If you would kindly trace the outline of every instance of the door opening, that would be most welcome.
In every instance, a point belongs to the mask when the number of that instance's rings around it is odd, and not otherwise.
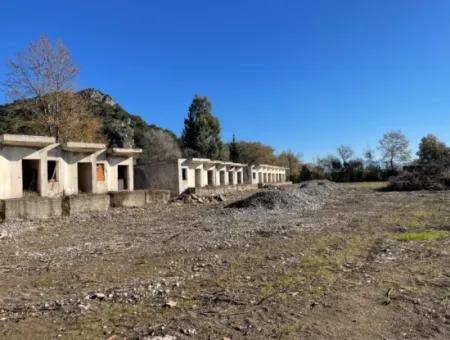
[[[40,174],[39,167],[39,160],[22,160],[22,186],[24,194],[33,194],[39,193],[39,172]]]
[[[92,164],[90,163],[79,163],[77,164],[78,186],[78,191],[82,193],[91,193],[92,191]]]
[[[118,165],[118,190],[120,191],[129,189],[128,184],[128,166],[124,165]]]
[[[200,169],[195,169],[195,187],[201,187],[202,184],[201,181],[202,170]]]
[[[214,176],[214,171],[212,170],[208,170],[207,174],[208,180],[208,186],[213,186],[214,184],[213,178]]]

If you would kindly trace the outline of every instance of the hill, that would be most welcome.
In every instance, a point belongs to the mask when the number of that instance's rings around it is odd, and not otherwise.
[[[86,89],[79,92],[83,97],[87,99],[88,105],[93,114],[99,117],[102,123],[102,131],[105,136],[107,144],[112,147],[136,147],[144,149],[142,154],[137,161],[142,164],[157,160],[180,157],[181,153],[178,142],[177,136],[169,130],[161,128],[155,125],[146,123],[140,116],[131,114],[114,101],[112,97],[95,89]],[[33,124],[31,118],[33,114],[24,104],[26,100],[19,100],[12,103],[0,105],[0,133],[39,135],[45,134],[41,129]]]

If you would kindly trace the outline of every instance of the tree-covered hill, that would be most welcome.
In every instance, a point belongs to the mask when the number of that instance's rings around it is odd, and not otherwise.
[[[177,137],[174,133],[166,129],[159,128],[155,125],[148,125],[141,117],[129,113],[113,100],[110,96],[95,89],[86,89],[79,92],[80,95],[86,99],[90,111],[95,115],[100,118],[102,125],[101,130],[105,137],[105,141],[109,146],[126,147],[135,147],[142,148],[143,152],[137,161],[140,163],[146,163],[150,161],[181,157],[181,153]],[[20,100],[4,105],[0,105],[0,133],[45,135],[47,131],[43,131],[41,126],[34,123],[33,113],[24,100]]]

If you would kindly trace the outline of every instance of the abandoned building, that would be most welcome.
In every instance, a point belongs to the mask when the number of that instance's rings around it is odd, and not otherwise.
[[[286,182],[286,172],[288,169],[283,167],[265,164],[258,165],[249,165],[247,168],[249,183],[254,184],[275,183],[279,183]]]
[[[82,193],[91,193],[98,194],[117,191],[132,191],[134,187],[133,157],[142,151],[138,149],[131,149],[117,148],[107,149],[105,144],[75,142],[57,143],[54,137],[4,134],[0,136],[0,176],[1,180],[0,189],[0,199],[12,199],[32,195],[47,197],[67,196]]]
[[[217,161],[201,158],[193,158],[191,159],[177,159],[152,163],[144,166],[138,167],[136,170],[137,179],[136,184],[138,188],[169,189],[172,195],[178,195],[190,189],[210,187],[223,187],[252,185],[257,186],[258,184],[282,182],[286,181],[286,168],[270,165],[250,165],[238,163]]]

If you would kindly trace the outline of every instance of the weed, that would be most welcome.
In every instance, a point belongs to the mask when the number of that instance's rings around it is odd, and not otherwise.
[[[450,234],[449,233],[444,231],[424,231],[420,232],[406,232],[395,236],[394,238],[399,241],[427,241],[438,240],[446,237]]]

